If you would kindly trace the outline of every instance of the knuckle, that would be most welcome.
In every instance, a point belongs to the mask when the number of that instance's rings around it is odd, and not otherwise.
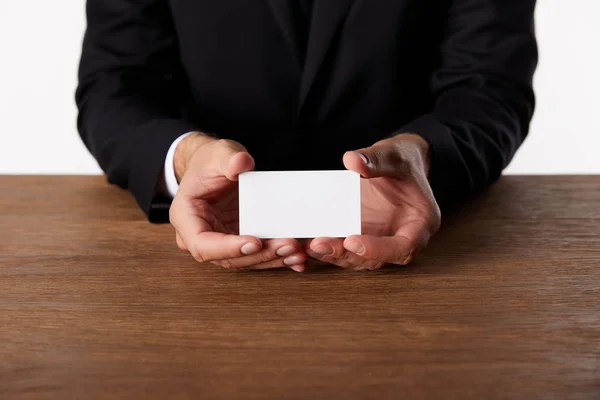
[[[355,271],[371,271],[376,270],[382,267],[383,263],[373,260],[367,260],[354,268]]]
[[[272,260],[266,263],[254,266],[253,268],[258,269],[273,269],[278,268],[286,266],[285,265],[282,260],[276,259],[277,260]]]
[[[382,168],[387,175],[398,177],[404,177],[413,175],[413,166],[410,161],[410,157],[407,153],[407,150],[402,141],[398,141],[391,139],[387,139],[380,147],[378,146],[379,151],[377,152],[376,157]]]
[[[224,147],[233,147],[236,142],[232,141],[234,140],[226,139],[218,139],[217,144]]]
[[[408,265],[412,263],[420,252],[426,245],[426,243],[424,242],[418,242],[413,245],[409,248],[407,248],[400,259],[402,261],[400,265]]]
[[[210,260],[205,257],[197,248],[192,248],[194,249],[190,249],[189,251],[193,258],[199,263],[204,263],[210,261]]]
[[[399,239],[401,239],[401,244],[399,244],[398,255],[395,261],[399,265],[405,265],[409,264],[412,260],[413,256],[413,252],[415,247],[414,243],[407,238],[403,237]]]
[[[341,261],[348,261],[352,254],[348,251],[345,250],[339,251],[336,250],[334,257]]]
[[[431,214],[429,219],[430,223],[429,224],[430,230],[432,234],[438,232],[441,226],[441,211],[437,203],[435,203],[433,208],[432,206]]]
[[[368,270],[377,270],[381,268],[385,265],[385,263],[373,260],[367,263]]]
[[[221,148],[227,151],[236,150],[234,151],[245,150],[238,142],[228,139],[219,139],[217,143]]]
[[[187,251],[187,249],[184,243],[180,237],[178,235],[176,238],[176,243],[178,247],[181,251]]]
[[[354,269],[355,266],[342,260],[338,259],[333,259],[329,260],[323,260],[323,261],[336,266],[343,269],[350,270]]]
[[[411,249],[404,255],[402,263],[399,265],[407,265],[411,264],[414,260],[415,254],[415,252]]]
[[[278,257],[274,251],[261,251],[257,256],[258,260],[257,264],[266,263],[272,261]]]
[[[222,259],[224,260],[219,260],[217,263],[219,266],[225,269],[239,269],[239,267],[234,264],[231,260],[227,259]]]

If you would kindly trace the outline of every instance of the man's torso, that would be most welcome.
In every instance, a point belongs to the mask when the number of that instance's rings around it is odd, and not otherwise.
[[[391,134],[404,124],[431,109],[432,97],[429,88],[431,77],[438,65],[442,34],[445,28],[446,2],[417,0],[314,0],[307,14],[301,15],[306,0],[228,0],[217,1],[171,0],[169,4],[178,43],[179,57],[189,91],[184,94],[185,116],[202,130],[243,143],[256,158],[258,169],[338,168],[345,150],[365,146]]]

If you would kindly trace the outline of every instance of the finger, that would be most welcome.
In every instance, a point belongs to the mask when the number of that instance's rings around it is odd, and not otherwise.
[[[244,151],[232,154],[229,158],[224,158],[222,167],[221,171],[226,178],[232,181],[237,181],[241,173],[250,171],[254,170],[255,164],[254,160],[250,154]]]
[[[305,264],[306,262],[306,254],[302,263],[296,265],[290,266],[284,263],[282,258],[270,261],[270,262],[259,264],[246,269],[248,270],[263,270],[283,268],[288,268],[293,270],[296,272],[304,272],[306,268]]]
[[[306,255],[298,242],[293,239],[273,239],[271,240],[265,240],[263,244],[263,249],[258,253],[251,255],[220,260],[215,263],[225,268],[232,269],[258,269],[277,268],[285,266],[294,266],[303,264],[306,260]]]
[[[320,261],[335,265],[344,268],[358,270],[371,270],[380,268],[383,264],[375,260],[367,259],[346,250],[343,245],[344,240],[335,238],[316,238],[305,244],[305,248],[309,256]]]
[[[219,232],[213,232],[212,226],[200,215],[199,211],[201,207],[196,207],[190,202],[176,197],[171,207],[170,214],[170,220],[183,244],[197,261],[201,263],[221,259],[237,257],[258,253],[262,248],[262,243],[258,238],[251,236],[242,236],[227,234]]]
[[[403,158],[400,152],[393,145],[381,144],[377,144],[370,147],[354,151],[346,152],[343,158],[344,166],[348,169],[358,173],[365,178],[384,177],[400,177],[408,174],[410,166]]]
[[[213,192],[217,188],[222,188],[238,180],[239,174],[253,170],[255,165],[254,160],[244,147],[237,142],[225,140],[220,140],[217,142],[211,143],[209,148],[203,148],[206,154],[202,154],[192,160],[179,186],[178,195],[190,198],[201,198],[207,194]]]
[[[344,240],[344,248],[352,253],[365,258],[391,264],[404,265],[410,264],[414,258],[427,244],[431,235],[425,222],[416,221],[405,225],[397,231],[395,236],[387,237],[379,237],[367,235],[356,235],[350,236]]]
[[[199,234],[190,240],[191,244],[186,244],[191,254],[197,261],[201,263],[243,256],[258,253],[262,248],[262,242],[257,238],[249,236],[240,236],[216,232],[207,231]]]
[[[245,147],[236,141],[221,139],[216,144],[218,147],[217,151],[213,151],[211,160],[213,160],[217,163],[220,174],[221,175],[232,181],[236,181],[240,173],[250,171],[254,169],[255,163],[253,158],[247,151]]]
[[[414,135],[403,135],[398,136],[405,136],[403,140],[388,139],[381,141],[370,147],[344,153],[343,161],[346,168],[358,173],[364,178],[387,177],[398,179],[407,179],[418,185],[427,198],[432,207],[439,216],[439,208],[427,179],[426,170],[424,166],[422,138],[415,139]],[[405,137],[412,136],[409,140]]]
[[[359,174],[363,177],[371,177],[372,173],[368,166],[368,159],[361,153],[357,151],[349,151],[344,154],[343,158],[343,162],[346,169],[353,171]]]
[[[307,267],[306,266],[306,261],[305,263],[292,266],[290,266],[290,270],[291,269],[296,272],[300,273],[305,272]]]
[[[263,263],[246,267],[232,267],[226,263],[223,262],[223,260],[213,262],[217,265],[226,269],[241,271],[264,270],[272,269],[289,268],[297,272],[304,272],[306,268],[305,261],[304,263],[292,266],[288,266],[284,264],[283,258],[277,258],[279,259],[272,260],[268,262]]]

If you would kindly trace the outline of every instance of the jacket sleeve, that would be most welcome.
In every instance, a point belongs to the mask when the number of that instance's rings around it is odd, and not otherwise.
[[[168,200],[155,197],[157,183],[162,170],[166,154],[172,142],[182,134],[195,129],[181,117],[181,100],[185,95],[184,75],[178,61],[176,37],[167,0],[88,0],[87,5],[88,26],[84,38],[76,100],[79,110],[78,127],[82,140],[97,160],[110,182],[130,190],[143,210],[151,221],[165,221],[168,217]]]
[[[450,0],[446,29],[440,49],[440,67],[433,74],[431,84],[434,106],[430,113],[426,114],[404,126],[399,131],[419,134],[431,144],[431,161],[430,180],[434,193],[442,209],[452,205],[485,188],[497,179],[527,135],[535,103],[532,85],[532,79],[537,63],[537,46],[534,31],[534,16],[535,0]]]

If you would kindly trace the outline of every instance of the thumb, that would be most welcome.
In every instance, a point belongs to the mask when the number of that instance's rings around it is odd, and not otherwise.
[[[396,146],[386,141],[383,141],[369,147],[345,153],[343,158],[344,166],[348,169],[358,173],[365,178],[384,177],[398,177],[406,175],[410,170],[410,166]]]
[[[231,181],[237,181],[240,173],[246,172],[254,170],[255,162],[252,156],[247,152],[246,148],[237,142],[226,140],[222,140],[219,149],[216,153],[218,154],[217,166],[220,175],[224,176]]]
[[[253,157],[249,153],[245,151],[241,151],[230,155],[231,156],[224,158],[222,164],[223,168],[221,170],[223,174],[228,180],[233,181],[237,181],[241,173],[250,171],[254,170],[255,163]]]
[[[196,197],[200,197],[229,186],[233,182],[237,182],[240,173],[253,170],[255,163],[252,157],[240,143],[222,139],[207,144],[197,149],[193,155],[191,161],[186,169],[186,173],[180,183],[179,192],[186,193]]]

